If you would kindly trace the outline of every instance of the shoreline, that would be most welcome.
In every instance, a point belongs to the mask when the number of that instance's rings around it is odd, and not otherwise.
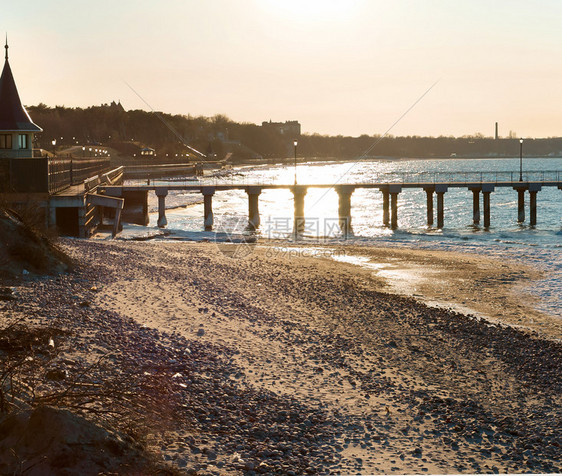
[[[535,282],[544,276],[544,272],[526,264],[522,265],[511,260],[502,261],[492,256],[478,256],[460,251],[422,249],[411,246],[405,248],[370,244],[361,246],[345,245],[337,249],[330,246],[320,247],[330,251],[322,253],[326,258],[370,270],[376,278],[383,280],[380,291],[414,299],[430,307],[443,308],[484,319],[492,323],[508,325],[528,331],[535,332],[547,338],[562,341],[562,318],[537,309],[534,305],[539,299],[529,293]],[[286,248],[307,249],[306,245],[291,244]],[[338,251],[332,256],[332,250]]]
[[[377,156],[355,157],[344,158],[330,157],[297,157],[297,163],[302,165],[306,163],[323,164],[371,161],[378,161],[389,162],[393,161],[428,160],[468,160],[491,159],[517,159],[517,156],[507,155],[490,156],[474,155],[458,155],[454,157],[446,156],[415,156],[411,157],[405,156]],[[259,160],[243,160],[233,165],[235,166],[264,166],[287,165],[291,165],[295,162],[293,157],[285,157],[283,158],[275,158]],[[530,155],[525,157],[531,160],[538,159],[561,159],[562,155],[552,156],[543,156],[539,155],[533,156]]]
[[[291,250],[299,250],[297,256],[307,250],[322,249],[321,257],[342,262],[348,261],[353,266],[367,269],[384,282],[380,287],[380,291],[413,298],[432,307],[439,307],[477,316],[493,322],[503,323],[533,331],[555,339],[562,339],[562,317],[538,308],[535,304],[540,301],[540,297],[529,292],[548,273],[525,259],[517,261],[511,255],[506,258],[488,254],[476,255],[472,252],[460,250],[441,250],[416,246],[412,243],[406,245],[400,244],[369,242],[336,244],[315,242],[299,242],[258,239],[254,243],[265,248],[282,250],[276,253],[291,256]],[[167,234],[156,228],[153,235],[150,231],[141,234],[139,239],[160,241],[164,235],[170,240],[192,242],[216,242],[226,244],[230,240],[244,243],[244,236],[232,237],[226,234],[218,235],[213,232],[182,232],[174,239],[174,233]],[[476,294],[476,288],[469,283],[476,280],[485,286],[486,292],[482,295]],[[133,231],[131,236],[120,238],[130,242],[138,231]],[[454,286],[445,286],[450,281],[454,282]],[[310,251],[307,256],[314,256],[314,251]],[[189,202],[186,207],[198,204]],[[469,277],[464,276],[465,272],[471,273]],[[180,205],[172,209],[185,208]]]

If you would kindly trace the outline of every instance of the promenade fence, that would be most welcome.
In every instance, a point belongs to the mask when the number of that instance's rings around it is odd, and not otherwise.
[[[87,178],[106,172],[110,170],[110,158],[32,157],[33,158],[0,158],[0,192],[9,193],[55,193],[74,185],[80,184]]]

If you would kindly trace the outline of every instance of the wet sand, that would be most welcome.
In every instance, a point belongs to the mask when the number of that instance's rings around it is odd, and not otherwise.
[[[493,322],[504,323],[534,331],[547,338],[562,339],[562,315],[556,316],[535,309],[538,298],[529,292],[534,282],[544,276],[542,271],[509,260],[501,261],[497,259],[473,254],[414,249],[371,247],[347,247],[343,249],[347,257],[359,256],[369,258],[363,266],[374,265],[374,276],[383,278],[381,290],[415,298],[432,306],[443,307],[478,316]]]
[[[389,284],[370,269],[327,259],[273,253],[270,247],[212,243],[88,241],[64,240],[64,248],[84,264],[76,273],[46,282],[29,282],[25,292],[35,309],[44,299],[52,302],[54,316],[70,292],[76,302],[87,298],[90,308],[61,307],[57,324],[74,328],[75,351],[90,358],[108,351],[134,359],[141,370],[150,366],[175,389],[179,403],[176,419],[154,443],[155,450],[183,471],[195,470],[207,474],[378,474],[559,472],[562,449],[560,432],[562,393],[560,327],[548,317],[534,312],[513,290],[513,284],[536,277],[532,270],[521,270],[479,257],[434,252],[362,248],[353,251],[375,263],[411,275],[422,264],[431,270],[431,279],[409,281],[413,298],[388,293]],[[463,304],[502,322],[528,326],[520,329],[425,305],[421,299]]]

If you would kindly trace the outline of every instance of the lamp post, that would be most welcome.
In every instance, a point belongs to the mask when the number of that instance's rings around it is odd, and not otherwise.
[[[82,149],[82,155],[84,159],[85,156],[85,146],[83,146]]]
[[[297,149],[298,141],[296,140],[294,140],[294,184],[297,185]]]
[[[53,148],[53,155],[56,155],[56,139],[54,139],[51,141]]]
[[[523,139],[521,138],[519,142],[520,142],[520,174],[519,181],[521,182],[523,181],[523,177],[522,158],[522,153],[523,143]]]

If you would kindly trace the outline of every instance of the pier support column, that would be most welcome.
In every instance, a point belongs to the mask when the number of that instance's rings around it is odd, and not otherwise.
[[[259,196],[262,190],[261,187],[252,186],[245,189],[248,195],[249,212],[248,221],[248,230],[255,230],[259,227],[260,223],[259,204]]]
[[[477,226],[480,222],[480,198],[479,196],[481,189],[478,187],[474,188],[469,189],[472,191],[473,195],[473,224]]]
[[[155,192],[158,198],[158,215],[157,226],[161,228],[165,227],[167,225],[167,221],[165,213],[165,199],[168,193],[168,188],[155,188]]]
[[[401,191],[401,185],[390,185],[389,188],[390,199],[391,211],[391,221],[390,225],[392,229],[398,229],[398,222],[397,201],[398,195]]]
[[[397,213],[397,201],[398,193],[390,193],[391,211],[391,228],[395,230],[398,226],[397,225],[398,220]]]
[[[382,190],[383,196],[383,225],[385,226],[389,226],[390,221],[389,220],[389,194],[388,190]]]
[[[211,231],[213,227],[214,221],[213,213],[212,208],[212,198],[215,192],[215,187],[202,187],[201,191],[204,196],[204,227],[205,231]]]
[[[517,189],[516,189],[518,193],[518,222],[522,224],[525,220],[525,212],[524,197],[525,189],[519,189],[521,188]]]
[[[149,226],[148,199],[148,190],[132,190],[119,192],[115,189],[115,193],[119,193],[122,198],[124,198],[124,207],[122,213],[122,220],[127,223],[132,223],[144,226]]]
[[[536,208],[536,198],[537,192],[535,191],[530,191],[530,226],[534,227],[535,226],[536,226],[537,219]]]
[[[437,192],[437,227],[439,228],[443,228],[444,226],[444,192]]]
[[[438,184],[435,188],[435,191],[437,195],[437,228],[444,228],[444,195],[448,189],[445,185]]]
[[[529,184],[530,204],[530,226],[536,226],[537,220],[537,212],[536,207],[537,203],[536,202],[537,192],[541,190],[541,184]]]
[[[424,188],[424,189],[426,193],[427,211],[427,224],[428,226],[432,226],[434,221],[434,206],[433,196],[435,189],[434,187],[427,187],[429,188]]]
[[[490,185],[482,185],[483,202],[484,228],[490,228],[490,194],[494,191],[494,187]]]
[[[340,229],[346,239],[349,233],[352,233],[351,220],[351,196],[354,190],[354,187],[346,185],[342,185],[340,186],[336,186],[335,188],[339,198],[338,215],[339,213],[339,223]]]
[[[307,186],[294,186],[292,190],[294,197],[294,221],[293,232],[295,239],[304,232],[305,227],[304,206],[304,199],[307,192]]]
[[[490,192],[483,192],[484,224],[484,228],[489,228],[490,226]]]

